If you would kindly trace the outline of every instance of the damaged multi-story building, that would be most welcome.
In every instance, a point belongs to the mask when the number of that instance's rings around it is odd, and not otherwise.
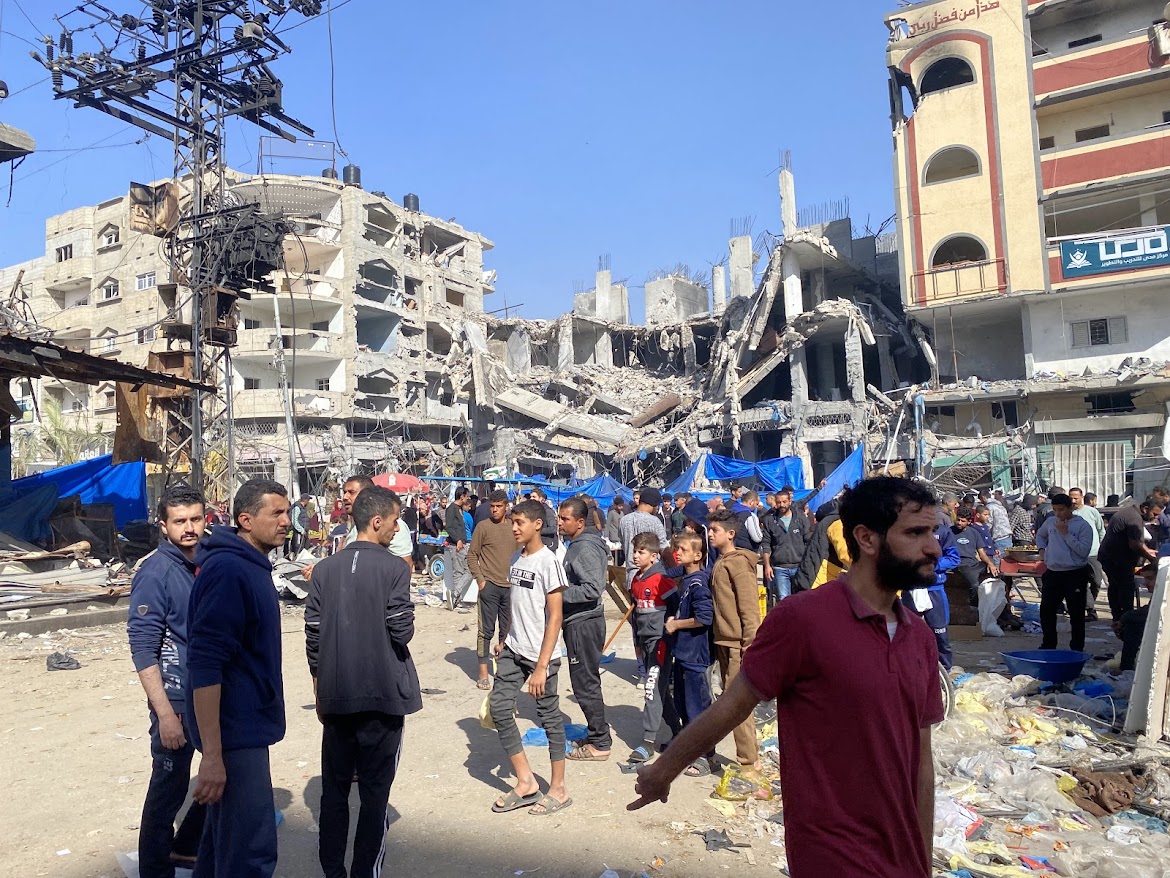
[[[279,216],[289,229],[283,240],[284,266],[268,278],[275,293],[256,292],[241,298],[232,361],[235,453],[239,472],[290,480],[286,408],[290,409],[302,491],[316,489],[326,472],[411,468],[426,472],[462,470],[470,444],[465,393],[454,369],[467,316],[480,314],[494,277],[483,268],[483,253],[493,246],[484,236],[421,212],[418,197],[408,194],[401,205],[383,195],[362,190],[358,169],[349,167],[344,184],[332,172],[320,177],[232,174],[228,190],[234,203],[257,203],[264,214]],[[166,326],[182,320],[159,238],[129,229],[130,195],[123,195],[94,206],[75,209],[46,221],[45,255],[0,271],[0,288],[17,289],[41,324],[55,331],[54,339],[71,347],[141,365],[166,347]],[[113,433],[116,398],[114,386],[48,380],[22,384],[19,404],[31,421],[41,395],[51,395],[69,416]],[[287,375],[288,392],[281,390],[279,358]]]
[[[793,456],[803,459],[805,484],[818,484],[859,444],[875,435],[880,443],[897,407],[884,392],[926,379],[929,369],[902,313],[892,238],[854,234],[848,216],[815,225],[799,225],[793,176],[787,168],[780,173],[783,236],[761,236],[759,252],[747,234],[731,238],[727,260],[712,267],[709,289],[684,272],[661,272],[645,284],[646,324],[630,325],[627,288],[613,282],[610,270],[598,271],[595,289],[576,296],[573,312],[554,321],[488,320],[485,338],[473,338],[473,464],[587,476],[609,471],[623,481],[670,481],[705,452],[753,461]]]
[[[1006,489],[1076,485],[1100,495],[1144,495],[1151,486],[1166,482],[1168,448],[1162,444],[1170,391],[1170,342],[1164,300],[1170,281],[1170,77],[1170,30],[1161,0],[1020,0],[954,4],[942,1],[910,4],[886,16],[902,286],[907,313],[934,351],[934,379],[920,388],[918,450],[923,472],[938,483],[958,485],[992,481]]]

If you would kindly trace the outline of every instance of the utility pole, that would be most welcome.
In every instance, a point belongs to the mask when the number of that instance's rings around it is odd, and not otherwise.
[[[257,205],[235,203],[228,192],[225,145],[226,121],[235,116],[294,143],[296,131],[312,137],[311,129],[282,113],[282,84],[268,65],[292,50],[278,36],[285,19],[294,13],[307,18],[321,13],[321,0],[149,0],[137,15],[116,13],[95,0],[88,0],[56,20],[62,29],[58,39],[46,35],[44,55],[31,53],[50,72],[55,98],[98,110],[172,142],[174,151],[173,178],[162,187],[139,186],[139,212],[153,216],[156,226],[147,230],[165,239],[172,285],[159,291],[173,318],[163,327],[169,343],[189,347],[188,378],[221,387],[222,398],[197,390],[192,396],[155,401],[167,410],[166,448],[168,479],[185,466],[190,467],[191,483],[220,498],[234,490],[231,348],[236,344],[237,298],[250,296],[249,289],[275,293],[265,276],[283,264],[283,221],[261,214]],[[204,464],[211,451],[225,456],[227,483],[205,484]],[[74,38],[93,41],[90,51],[78,51]],[[166,209],[175,201],[177,220]]]

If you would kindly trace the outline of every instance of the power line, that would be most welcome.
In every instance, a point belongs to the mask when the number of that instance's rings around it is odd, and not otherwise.
[[[31,19],[18,0],[12,0],[17,9],[21,12],[22,15],[34,29],[38,33],[44,33],[44,31]]]
[[[334,46],[332,24],[332,0],[330,0],[326,13],[328,36],[330,74],[330,99],[334,140],[342,156],[348,159],[348,154],[340,142],[337,123],[336,104],[335,81]]]

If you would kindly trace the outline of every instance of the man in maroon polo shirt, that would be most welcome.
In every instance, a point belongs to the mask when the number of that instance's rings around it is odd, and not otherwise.
[[[937,522],[936,500],[928,489],[909,480],[878,476],[860,483],[844,495],[839,512],[854,565],[843,578],[782,601],[768,615],[744,657],[741,672],[715,704],[684,729],[656,762],[640,767],[632,811],[654,801],[666,802],[673,779],[697,757],[710,751],[762,701],[777,699],[781,772],[789,869],[793,878],[901,878],[930,876],[934,809],[934,778],[930,728],[943,720],[936,640],[924,622],[896,599],[898,590],[933,584],[939,549],[933,533]]]

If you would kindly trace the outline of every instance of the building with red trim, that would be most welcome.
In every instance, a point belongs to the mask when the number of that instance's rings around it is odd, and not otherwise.
[[[901,279],[907,314],[921,325],[933,349],[936,376],[925,396],[924,430],[939,437],[928,457],[975,474],[984,463],[997,483],[1077,485],[1101,494],[1139,493],[1166,480],[1168,463],[1162,448],[1170,386],[1170,181],[1170,31],[1162,0],[941,0],[908,5],[886,16]],[[998,442],[1011,453],[991,453]]]

